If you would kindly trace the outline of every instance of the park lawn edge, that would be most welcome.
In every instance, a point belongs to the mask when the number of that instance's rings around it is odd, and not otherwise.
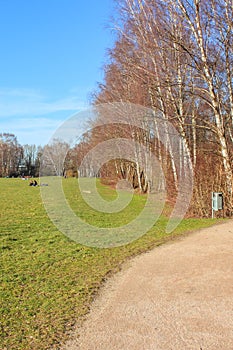
[[[16,179],[0,179],[1,198],[0,203],[3,209],[1,215],[2,253],[5,254],[6,261],[2,263],[6,269],[4,285],[5,289],[4,293],[5,309],[9,333],[3,334],[3,349],[20,350],[31,350],[58,349],[72,335],[74,330],[81,326],[88,314],[93,301],[98,297],[100,291],[108,279],[123,268],[124,264],[136,256],[149,251],[164,243],[183,237],[202,228],[212,226],[218,220],[204,219],[185,219],[172,234],[164,236],[161,232],[161,225],[158,220],[158,228],[152,229],[145,235],[133,242],[122,247],[98,249],[92,249],[74,243],[59,232],[49,220],[41,201],[40,188],[29,188],[26,182]],[[34,325],[34,316],[30,316],[35,310],[39,310],[38,322]],[[99,187],[104,190],[106,196],[111,196],[113,190],[106,187]],[[42,304],[38,306],[37,292]],[[76,262],[82,262],[81,271]],[[66,274],[64,279],[62,268]],[[78,273],[82,273],[79,281]],[[60,304],[56,305],[56,298]],[[63,282],[68,284],[63,287]],[[70,183],[66,181],[69,188]]]

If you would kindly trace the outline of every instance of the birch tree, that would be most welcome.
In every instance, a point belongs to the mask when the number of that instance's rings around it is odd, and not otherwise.
[[[233,19],[232,15],[233,7],[233,2],[229,0],[220,0],[216,1],[210,0],[206,1],[202,0],[195,0],[190,2],[182,0],[168,2],[174,11],[179,11],[181,18],[185,19],[186,26],[191,30],[193,42],[196,43],[191,50],[184,42],[178,42],[179,47],[186,51],[191,57],[197,73],[204,83],[201,93],[207,102],[213,113],[214,122],[208,122],[211,129],[216,135],[219,141],[223,165],[226,178],[227,188],[230,198],[232,198],[232,182],[233,178],[230,157],[230,151],[226,136],[228,133],[232,136],[232,44],[232,39]],[[198,90],[198,85],[195,90]]]
[[[219,190],[226,188],[227,206],[231,211],[232,191],[233,132],[233,84],[232,79],[233,41],[232,36],[233,14],[233,5],[232,0],[174,0],[123,0],[117,3],[120,16],[120,23],[116,25],[118,35],[115,45],[109,52],[110,63],[106,66],[104,82],[95,96],[94,103],[111,102],[117,101],[138,103],[162,113],[163,118],[174,125],[179,132],[197,170],[203,172],[205,168],[202,163],[206,160],[206,151],[213,161],[208,162],[213,174],[212,184],[208,186],[214,190],[215,181]],[[168,134],[167,147],[170,158],[161,147],[159,140],[159,131],[155,120],[153,132],[145,136],[138,131],[133,130],[132,138],[150,146],[154,140],[153,147],[159,159],[163,165],[172,171],[174,183],[177,183],[178,174],[170,147],[171,139]],[[204,174],[196,178],[204,183],[198,184],[198,188],[205,185],[203,179]],[[181,174],[185,166],[184,159],[179,168]],[[183,151],[180,147],[181,156]],[[218,164],[214,167],[216,160]]]

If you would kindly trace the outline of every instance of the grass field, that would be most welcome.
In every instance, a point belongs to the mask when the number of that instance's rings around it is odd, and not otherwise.
[[[93,298],[104,280],[111,273],[117,271],[126,259],[154,247],[167,239],[164,229],[168,218],[162,216],[153,228],[145,235],[139,239],[125,246],[109,249],[89,248],[73,242],[61,233],[57,229],[48,218],[41,199],[39,187],[29,187],[27,182],[19,179],[0,179],[0,201],[1,279],[0,297],[1,301],[1,349],[41,350],[54,348],[59,349],[60,342],[65,340],[76,321],[80,320],[87,313]],[[84,219],[92,220],[92,224],[105,226],[118,224],[128,220],[132,215],[136,215],[142,208],[145,202],[145,196],[135,195],[129,207],[122,214],[106,214],[100,215],[84,203],[78,194],[75,179],[65,179],[64,184],[64,190],[73,209]],[[176,235],[211,225],[216,220],[185,219],[172,234]],[[116,196],[115,190],[99,184],[99,190],[105,199],[110,200]]]

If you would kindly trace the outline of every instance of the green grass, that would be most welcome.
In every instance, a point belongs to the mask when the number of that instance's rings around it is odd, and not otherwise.
[[[0,341],[3,349],[16,350],[41,350],[53,347],[58,349],[61,341],[65,341],[75,322],[79,321],[88,311],[92,300],[104,280],[108,274],[117,271],[126,259],[158,245],[168,238],[165,232],[167,218],[162,216],[148,233],[137,240],[125,246],[108,249],[91,248],[75,243],[58,231],[49,219],[44,208],[40,195],[40,189],[29,187],[27,182],[19,179],[0,179],[0,214],[1,284],[0,294],[1,304],[1,330]],[[99,214],[84,203],[78,193],[75,179],[65,179],[64,184],[64,191],[72,208],[84,219],[98,226],[118,225],[129,221],[138,214],[145,204],[146,196],[135,195],[129,207],[119,214]],[[172,236],[209,226],[217,221],[211,220],[185,219],[172,234]],[[99,185],[99,191],[105,199],[110,200],[116,198],[116,193],[113,189]]]

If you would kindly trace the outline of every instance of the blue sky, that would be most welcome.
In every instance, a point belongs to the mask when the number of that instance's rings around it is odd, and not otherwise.
[[[110,19],[114,12],[114,0],[0,0],[0,43],[1,47],[0,64],[0,132],[10,132],[15,134],[21,144],[45,144],[58,126],[71,115],[78,111],[85,109],[88,105],[90,93],[96,88],[97,82],[103,80],[103,64],[107,61],[106,50],[113,45],[114,35],[110,28],[111,24]]]

